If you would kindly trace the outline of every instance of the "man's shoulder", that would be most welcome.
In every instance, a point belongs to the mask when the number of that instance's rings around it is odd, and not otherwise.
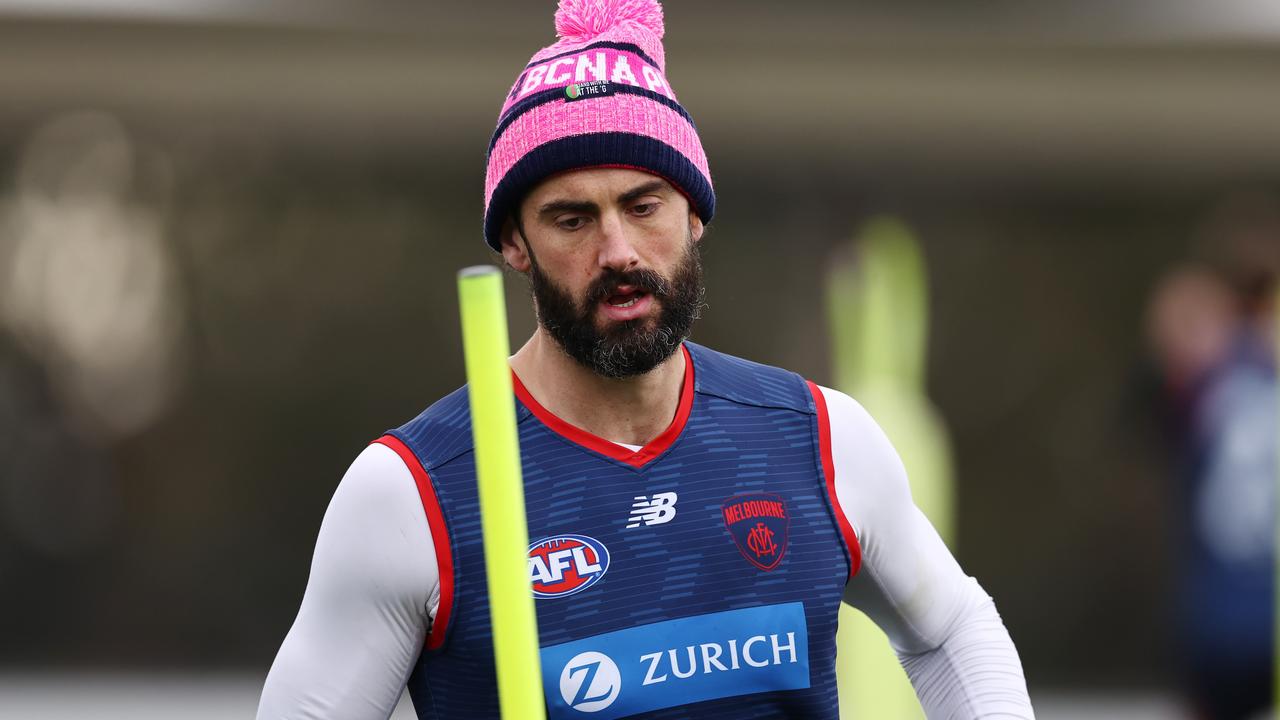
[[[424,468],[429,471],[471,450],[473,446],[469,400],[467,386],[463,385],[433,403],[411,420],[385,433],[404,443],[416,456]]]
[[[695,392],[713,396],[736,403],[761,407],[787,409],[810,414],[814,413],[814,401],[809,385],[803,377],[789,370],[757,362],[711,349],[688,341],[687,346],[693,359],[695,371]]]

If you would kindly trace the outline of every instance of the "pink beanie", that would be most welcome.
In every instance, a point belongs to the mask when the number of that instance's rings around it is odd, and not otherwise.
[[[662,176],[684,194],[705,224],[714,214],[715,200],[707,160],[694,125],[667,81],[662,40],[664,32],[662,9],[657,0],[560,0],[555,19],[558,41],[536,53],[518,77],[506,99],[489,146],[486,167],[484,237],[491,248],[500,250],[499,236],[506,219],[515,212],[524,196],[545,178],[562,171],[591,167],[628,167]]]

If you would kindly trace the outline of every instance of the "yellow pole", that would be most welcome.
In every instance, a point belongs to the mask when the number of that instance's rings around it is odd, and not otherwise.
[[[466,267],[457,275],[482,521],[491,618],[501,714],[505,720],[542,720],[545,716],[535,610],[527,568],[528,537],[511,372],[508,365],[509,339],[501,271],[492,265]]]
[[[893,218],[878,218],[866,224],[843,258],[837,257],[830,265],[827,281],[828,316],[833,350],[834,387],[851,395],[867,409],[890,438],[907,468],[914,500],[948,543],[953,543],[951,451],[945,425],[925,394],[924,374],[926,353],[928,284],[921,252],[909,228]],[[846,604],[841,609],[837,645],[837,677],[842,719],[890,718],[894,720],[923,720],[924,712],[884,633],[866,616]]]

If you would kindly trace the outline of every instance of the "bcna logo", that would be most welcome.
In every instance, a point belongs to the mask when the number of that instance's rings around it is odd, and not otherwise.
[[[534,595],[538,598],[555,598],[568,596],[582,591],[599,582],[607,571],[609,564],[609,552],[602,542],[590,537],[581,535],[566,534],[543,539],[530,544],[528,555],[528,567]]]

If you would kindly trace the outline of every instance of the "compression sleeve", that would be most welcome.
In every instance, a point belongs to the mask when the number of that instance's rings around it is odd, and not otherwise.
[[[260,720],[294,719],[323,720],[384,720],[392,714],[422,648],[430,620],[439,601],[438,570],[429,529],[411,472],[396,453],[385,445],[372,444],[356,458],[336,490],[321,525],[308,582],[298,615],[282,645],[267,678],[256,717]]]
[[[973,578],[966,576],[929,521],[913,503],[904,467],[888,439],[867,412],[847,394],[821,387],[828,408],[837,499],[856,533],[862,552],[862,568],[846,587],[845,600],[867,614],[886,632],[929,718],[965,720],[973,718],[1030,719],[1034,718],[1018,653],[990,597]]]

